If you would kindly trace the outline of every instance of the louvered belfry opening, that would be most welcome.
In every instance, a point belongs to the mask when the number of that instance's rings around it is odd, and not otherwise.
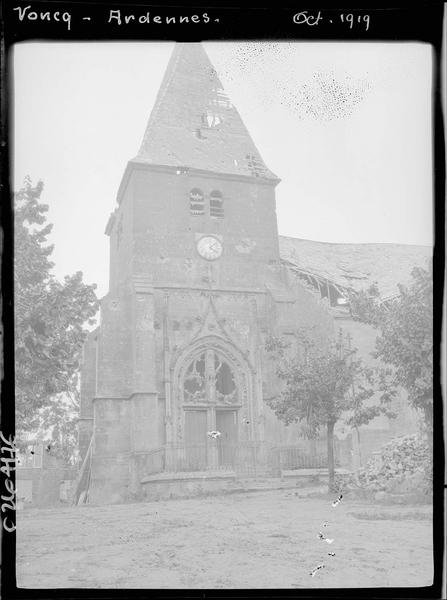
[[[189,197],[190,199],[190,213],[195,216],[200,215],[204,215],[205,211],[203,191],[198,188],[193,188],[190,193]]]
[[[210,216],[216,218],[224,218],[224,213],[222,193],[219,191],[215,190],[210,193]]]

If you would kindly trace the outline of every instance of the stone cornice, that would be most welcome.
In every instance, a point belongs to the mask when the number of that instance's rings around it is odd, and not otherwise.
[[[151,285],[149,293],[156,289],[169,291],[174,290],[181,292],[187,292],[191,291],[202,292],[207,292],[211,295],[215,293],[226,293],[253,294],[251,295],[258,294],[266,295],[268,290],[264,289],[228,288],[214,288],[180,284],[169,284],[165,282],[158,282]]]
[[[274,179],[270,179],[259,177],[253,177],[246,175],[229,174],[216,171],[211,171],[185,167],[168,166],[159,164],[154,164],[145,162],[139,159],[133,159],[128,162],[118,190],[116,199],[118,204],[121,204],[124,194],[128,184],[131,173],[135,170],[164,173],[180,176],[191,175],[198,176],[204,178],[218,178],[224,180],[238,181],[248,183],[259,185],[276,186],[282,181],[278,178]]]
[[[96,396],[92,398],[92,402],[98,400],[109,400],[126,401],[130,401],[135,396],[147,395],[154,396],[158,396],[158,391],[150,390],[146,390],[142,391],[135,391],[130,394],[126,396],[114,396],[110,395],[106,396]]]

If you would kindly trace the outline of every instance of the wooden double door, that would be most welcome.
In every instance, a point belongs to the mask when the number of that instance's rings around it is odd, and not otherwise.
[[[238,424],[239,394],[236,372],[231,362],[220,352],[213,348],[206,348],[197,354],[190,362],[185,371],[182,384],[182,398],[184,414],[184,450],[188,465],[191,469],[217,468],[230,467],[234,465],[238,439]],[[217,431],[221,434],[215,438],[208,435],[211,431]]]
[[[214,467],[221,468],[226,467],[231,468],[235,465],[238,437],[238,411],[234,409],[211,407],[209,408],[185,409],[185,451],[188,463],[192,466],[191,470],[197,470]],[[211,431],[217,431],[221,434],[214,439],[207,434]]]

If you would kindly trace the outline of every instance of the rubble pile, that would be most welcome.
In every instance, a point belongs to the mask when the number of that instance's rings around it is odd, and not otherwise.
[[[381,460],[373,459],[369,461],[365,467],[357,473],[357,486],[366,490],[378,492],[405,493],[424,490],[427,494],[431,489],[432,458],[429,446],[425,438],[419,434],[412,434],[395,438],[383,446],[381,450]]]

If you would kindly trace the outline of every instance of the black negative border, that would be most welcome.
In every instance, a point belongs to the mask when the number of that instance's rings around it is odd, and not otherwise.
[[[10,54],[14,43],[29,40],[82,41],[167,40],[178,41],[290,39],[311,41],[417,41],[431,44],[433,52],[433,116],[435,239],[433,263],[434,269],[434,406],[434,507],[433,530],[435,576],[433,586],[421,588],[382,588],[246,590],[159,590],[17,589],[15,577],[16,537],[2,531],[2,563],[1,582],[3,598],[176,598],[180,596],[191,598],[251,597],[264,598],[302,597],[337,598],[357,597],[392,598],[441,598],[445,583],[443,567],[444,543],[443,481],[444,467],[443,411],[441,387],[441,339],[445,253],[445,150],[442,88],[444,84],[442,46],[445,41],[444,2],[423,2],[416,6],[398,5],[361,9],[349,3],[337,8],[320,8],[324,17],[348,11],[360,15],[367,13],[373,17],[369,32],[338,27],[321,26],[304,28],[293,24],[292,16],[303,9],[317,13],[317,8],[299,7],[290,2],[284,6],[258,2],[256,9],[202,0],[196,0],[193,7],[184,7],[174,4],[150,3],[144,0],[131,3],[101,0],[95,2],[46,0],[24,1],[0,0],[1,57],[1,182],[2,202],[0,208],[3,239],[1,275],[4,379],[1,384],[1,430],[7,439],[15,431],[14,399],[13,264],[13,237],[10,178],[10,147],[8,139],[12,116],[8,113],[9,101],[13,93],[11,77]],[[147,28],[133,24],[112,29],[103,19],[110,9],[121,9],[124,14],[143,14],[149,10],[154,14],[189,15],[206,13],[213,18],[219,18],[219,22],[173,25],[157,24]],[[19,23],[13,8],[30,4],[31,9],[69,11],[73,14],[71,30],[67,30],[55,23],[25,22]],[[87,9],[92,19],[87,25],[80,19]]]

